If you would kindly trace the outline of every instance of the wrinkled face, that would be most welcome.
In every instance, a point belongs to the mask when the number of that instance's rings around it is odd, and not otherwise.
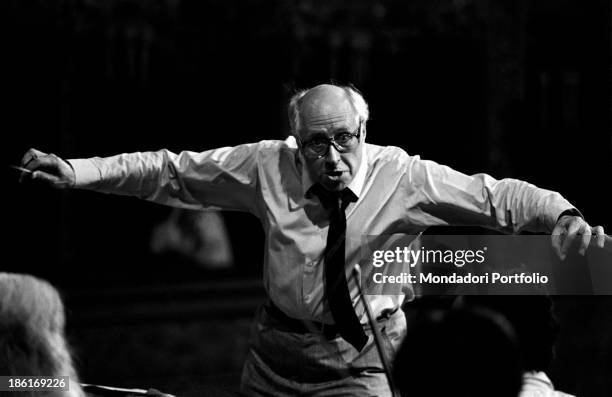
[[[304,156],[306,161],[308,170],[313,181],[318,182],[330,191],[340,191],[349,185],[356,174],[362,161],[362,146],[365,140],[365,128],[360,124],[358,116],[345,91],[341,88],[329,85],[321,85],[311,89],[302,99],[300,106],[300,128],[298,134],[303,154],[304,145],[318,139],[339,137],[347,133],[360,133],[359,142],[353,150],[338,150],[337,146],[331,144],[326,154],[319,158]]]

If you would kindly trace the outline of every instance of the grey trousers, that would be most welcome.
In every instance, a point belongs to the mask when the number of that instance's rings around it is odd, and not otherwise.
[[[316,333],[299,334],[284,330],[261,308],[251,330],[250,348],[244,365],[241,384],[242,393],[251,396],[392,396],[370,328],[364,327],[369,338],[367,345],[360,352],[339,336],[333,339],[328,339],[323,335]],[[405,335],[406,323],[404,314],[400,308],[388,319],[379,324],[387,356],[392,361]]]

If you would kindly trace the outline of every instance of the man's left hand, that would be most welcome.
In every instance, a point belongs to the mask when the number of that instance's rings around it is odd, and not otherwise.
[[[591,241],[593,235],[596,237],[596,245],[601,248],[604,248],[605,234],[602,226],[591,227],[584,219],[579,216],[569,215],[563,215],[557,222],[551,236],[553,248],[561,260],[564,260],[570,248],[577,242],[578,246],[578,251],[581,255],[585,255],[587,249]]]

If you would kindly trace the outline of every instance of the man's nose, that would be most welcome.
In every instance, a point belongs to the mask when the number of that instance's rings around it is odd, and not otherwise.
[[[340,154],[333,144],[329,146],[329,149],[327,154],[325,157],[326,165],[329,166],[335,166],[340,160]]]

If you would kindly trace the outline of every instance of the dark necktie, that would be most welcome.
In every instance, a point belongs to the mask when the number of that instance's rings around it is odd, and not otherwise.
[[[345,271],[345,251],[346,217],[345,210],[349,203],[357,199],[355,195],[347,188],[338,193],[330,192],[317,183],[312,189],[313,193],[318,196],[323,205],[331,210],[330,223],[324,256],[325,262],[325,292],[332,315],[341,336],[358,350],[362,350],[368,339],[354,310],[350,296]]]

